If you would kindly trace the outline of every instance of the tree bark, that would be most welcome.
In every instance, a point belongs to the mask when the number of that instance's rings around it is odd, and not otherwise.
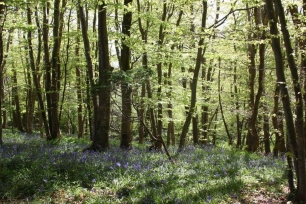
[[[98,57],[99,61],[99,84],[97,85],[98,99],[99,100],[98,107],[98,111],[94,114],[98,114],[95,118],[94,125],[94,129],[93,140],[91,148],[95,150],[104,150],[109,148],[109,138],[110,116],[110,112],[111,82],[111,68],[109,62],[108,34],[107,27],[107,19],[106,12],[107,8],[104,0],[98,7],[98,43],[99,53]]]
[[[280,138],[285,136],[280,134],[279,126],[279,122],[280,118],[278,117],[279,107],[278,109],[279,99],[279,87],[277,86],[275,87],[274,96],[274,104],[272,118],[272,123],[274,131],[273,133],[275,136],[275,144],[273,150],[273,154],[275,157],[278,156],[278,155],[280,151],[280,142],[281,142]],[[283,153],[285,153],[284,151]]]
[[[274,53],[276,66],[277,81],[282,95],[282,100],[284,111],[287,129],[288,138],[290,146],[292,152],[294,157],[293,159],[297,180],[298,191],[296,195],[296,201],[305,201],[306,194],[304,191],[303,186],[305,187],[306,182],[302,182],[305,176],[305,165],[302,170],[301,167],[305,161],[301,161],[299,160],[305,156],[300,155],[300,148],[297,144],[296,135],[299,135],[301,132],[300,121],[297,121],[297,127],[296,131],[295,128],[292,110],[291,108],[290,97],[287,87],[286,80],[284,72],[284,68],[282,52],[280,41],[279,37],[272,37],[272,48]],[[293,77],[296,100],[300,97],[300,93],[296,92],[299,88],[299,84],[296,78],[297,72],[295,73],[293,69],[294,67],[294,59],[289,56],[294,52],[289,52],[290,48],[288,41],[288,39],[290,43],[290,38],[286,39],[288,33],[283,33],[284,37],[288,60],[290,67],[291,71],[294,75]],[[275,15],[275,12],[272,1],[266,0],[267,12],[270,23],[270,32],[272,36],[278,36],[277,19]],[[288,32],[285,26],[283,9],[281,7],[281,2],[274,2],[276,5],[277,11],[281,21],[282,30]],[[296,103],[297,113],[297,120],[301,120],[302,120],[303,116],[299,119],[299,115],[304,113],[298,109],[302,102],[302,99]],[[301,144],[304,146],[304,143]]]
[[[3,42],[3,36],[2,34],[4,22],[4,18],[5,8],[6,6],[4,0],[0,0],[0,95],[3,91],[3,67],[2,65],[4,56],[3,47],[4,49]],[[3,144],[3,139],[2,122],[2,103],[3,98],[1,96],[0,103],[0,145]]]
[[[94,89],[95,85],[94,78],[94,73],[91,55],[90,54],[91,49],[88,35],[87,31],[88,29],[88,25],[85,16],[83,7],[81,5],[81,1],[78,1],[79,5],[78,10],[78,15],[81,26],[82,36],[84,47],[84,53],[86,61],[87,75],[86,83],[87,89],[87,104],[89,123],[89,127],[90,137],[92,141],[94,136],[95,123],[98,112],[98,105],[97,94],[95,90]],[[91,102],[93,105],[93,115],[92,117],[91,105],[90,107]]]
[[[202,36],[199,41],[198,46],[196,62],[192,83],[191,92],[191,100],[189,109],[188,114],[184,123],[182,131],[180,137],[179,149],[181,149],[185,146],[185,142],[190,123],[195,109],[196,99],[197,87],[198,77],[201,66],[204,53],[203,51],[204,39]],[[203,32],[206,27],[207,9],[207,1],[202,1],[203,7],[202,18],[201,29]]]
[[[84,131],[83,114],[83,107],[82,102],[83,104],[82,98],[82,94],[81,73],[81,69],[79,65],[80,61],[79,62],[80,54],[80,39],[77,35],[76,42],[76,44],[75,53],[77,57],[76,74],[76,78],[77,96],[78,107],[77,109],[78,127],[78,138],[83,138]],[[77,29],[78,31],[82,30],[80,28],[80,20],[79,13],[78,11]]]
[[[129,82],[125,80],[121,82],[122,102],[122,109],[121,132],[121,140],[120,147],[126,149],[128,149],[132,147],[132,120],[131,122],[132,109],[131,98],[132,90]],[[126,73],[130,70],[131,70],[130,59],[131,55],[130,54],[130,48],[128,44],[128,41],[130,36],[130,32],[132,20],[132,13],[131,11],[127,11],[125,7],[124,11],[122,25],[122,33],[124,37],[122,39],[121,62],[121,70]],[[124,0],[124,6],[127,7],[131,4],[132,4],[132,0]]]
[[[13,123],[16,128],[20,131],[22,132],[24,131],[23,127],[21,114],[20,103],[18,92],[18,88],[17,73],[15,68],[13,71],[13,84],[14,82],[12,89],[12,105],[15,106],[15,110],[13,110]]]
[[[106,9],[106,5],[103,1],[98,7],[98,45],[99,53],[98,57],[99,61],[99,79],[98,84],[95,84],[94,79],[94,74],[92,61],[90,53],[90,45],[88,36],[87,31],[87,25],[85,16],[83,8],[81,5],[81,1],[79,0],[79,13],[81,25],[82,34],[84,45],[84,52],[86,60],[87,66],[87,74],[89,79],[89,83],[91,87],[91,95],[93,103],[93,107],[92,142],[91,146],[87,149],[98,151],[105,150],[109,148],[109,135],[110,113],[110,94],[111,92],[110,87],[111,71],[109,61],[108,39],[107,30]]]
[[[251,115],[248,122],[247,146],[248,151],[255,152],[259,146],[259,137],[256,126],[259,106],[260,99],[262,93],[263,81],[264,65],[264,58],[265,45],[263,44],[259,45],[259,57],[260,55],[259,73],[258,81],[259,81],[258,87],[258,91],[255,98],[255,87],[256,67],[255,58],[256,52],[256,48],[254,44],[250,44],[248,50],[249,57],[250,61],[249,70],[249,83],[250,95],[250,99],[249,103]],[[258,39],[259,26],[261,23],[261,15],[260,8],[254,8],[255,26],[256,26],[254,35],[249,34],[248,40]],[[250,10],[248,12],[249,23],[251,21]]]
[[[40,78],[38,74],[38,70],[36,70],[35,62],[34,57],[33,49],[32,44],[32,31],[30,30],[28,30],[27,37],[28,45],[28,49],[29,61],[32,73],[34,85],[38,100],[39,106],[41,110],[40,111],[42,119],[44,126],[44,128],[47,139],[49,139],[51,138],[49,126],[47,119],[43,97],[41,91]],[[27,11],[27,20],[29,25],[32,25],[32,18],[31,20],[32,13],[30,8],[28,6]],[[38,65],[40,61],[40,53],[38,53],[37,63],[36,64]],[[39,22],[37,21],[36,21],[37,23]]]
[[[281,32],[282,30],[285,45],[288,63],[290,70],[294,88],[295,98],[296,104],[295,102],[296,114],[295,129],[296,133],[298,146],[296,159],[298,164],[297,169],[297,180],[298,178],[297,187],[297,192],[296,197],[297,201],[306,201],[306,177],[305,164],[306,166],[305,159],[305,149],[304,151],[305,143],[304,129],[303,114],[303,98],[301,92],[301,88],[299,80],[298,70],[295,61],[294,56],[291,54],[294,53],[291,43],[290,36],[286,23],[285,15],[284,10],[282,4],[280,0],[274,0],[275,8],[277,14],[281,25]]]

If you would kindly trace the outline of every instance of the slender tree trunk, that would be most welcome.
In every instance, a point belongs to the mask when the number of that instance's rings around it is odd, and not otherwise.
[[[264,140],[265,154],[267,155],[271,153],[270,144],[270,130],[268,109],[267,105],[268,106],[266,102],[265,101],[263,105],[264,107],[263,106],[264,114],[263,126],[264,136]]]
[[[298,73],[297,68],[294,57],[291,53],[294,53],[291,43],[290,36],[286,23],[285,15],[283,7],[281,1],[274,1],[276,11],[280,21],[281,26],[281,30],[283,34],[286,50],[288,64],[291,72],[291,76],[294,86],[296,115],[295,129],[297,137],[298,146],[297,152],[298,154],[296,158],[298,160],[297,175],[298,180],[297,185],[297,192],[296,199],[299,201],[306,201],[306,173],[305,169],[306,165],[305,160],[305,143],[303,115],[303,100],[300,86]]]
[[[49,131],[46,114],[45,108],[43,102],[41,91],[41,78],[42,74],[39,73],[40,69],[41,58],[42,48],[42,31],[39,18],[37,5],[35,8],[35,18],[37,29],[38,36],[37,37],[38,44],[37,47],[37,54],[35,63],[35,67],[36,71],[35,74],[32,70],[33,80],[34,86],[38,101],[38,113],[40,134],[41,138],[45,137],[44,136],[44,129],[46,133],[47,129]],[[31,62],[31,58],[30,60],[30,66],[33,70]],[[28,48],[28,51],[30,51],[30,48]]]
[[[49,116],[49,120],[50,120],[52,124],[51,133],[51,137],[52,139],[56,139],[60,138],[59,121],[59,96],[61,71],[60,62],[60,45],[61,41],[60,34],[60,28],[61,24],[60,19],[61,12],[60,11],[61,7],[60,6],[60,0],[55,0],[54,3],[54,8],[53,21],[54,25],[53,30],[53,47],[51,61],[51,68],[52,66],[51,73],[52,74],[51,81],[51,91],[50,98],[51,102],[50,106],[51,110],[50,109],[51,116]]]
[[[3,43],[3,37],[2,32],[3,30],[4,20],[5,6],[6,8],[5,2],[4,0],[0,0],[0,95],[3,95],[2,94],[4,88],[3,85],[3,65],[2,67],[4,55],[3,48],[4,48]],[[0,101],[0,145],[3,144],[3,140],[2,123],[2,103],[3,97],[1,96]]]
[[[303,182],[305,175],[305,165],[303,169],[302,168],[305,161],[301,161],[305,155],[300,155],[301,150],[297,143],[296,136],[297,134],[299,140],[298,142],[304,146],[304,140],[302,143],[300,140],[300,135],[303,129],[300,125],[300,123],[303,117],[298,117],[304,112],[299,109],[302,104],[302,100],[298,101],[296,105],[297,111],[297,126],[295,130],[295,128],[292,110],[291,108],[290,97],[287,87],[284,71],[283,59],[281,46],[279,38],[274,37],[272,40],[272,48],[275,56],[276,70],[277,78],[280,89],[282,96],[282,101],[285,115],[288,138],[291,150],[294,156],[294,165],[297,178],[297,182],[298,190],[296,196],[296,201],[306,201],[306,193],[304,188],[306,182]],[[291,54],[290,49],[290,45],[288,44],[289,36],[286,35],[289,33],[283,33],[286,47],[289,66],[293,76],[295,94],[297,99],[301,97],[300,92],[296,92],[299,88],[299,84],[296,78],[297,74],[297,70],[294,71],[294,60]],[[270,33],[274,36],[278,36],[277,20],[274,9],[272,1],[266,0],[267,11],[270,22]],[[285,26],[283,8],[282,10],[281,2],[273,2],[277,4],[276,5],[277,11],[281,21],[282,31],[288,32]],[[291,59],[290,54],[292,57]]]
[[[148,38],[147,32],[148,34],[149,21],[147,20],[144,27],[142,18],[138,18],[138,24],[139,30],[141,34],[141,38],[144,43],[147,44]],[[146,79],[142,82],[141,93],[141,99],[139,113],[140,120],[146,121],[144,119],[145,106],[144,108],[144,98],[146,94],[146,81],[148,81],[148,79]],[[142,144],[144,139],[145,134],[145,130],[146,131],[144,126],[140,121],[139,128],[139,143]],[[144,70],[147,70],[148,66],[148,61],[147,54],[145,51],[142,55],[142,66]],[[137,9],[140,14],[141,10],[140,0],[137,0]],[[148,2],[146,7],[145,5],[145,12],[149,12],[150,10],[150,5]],[[117,25],[117,29],[119,29],[118,27]],[[118,54],[118,57],[120,60],[119,56]],[[119,53],[119,51],[116,52]]]
[[[26,106],[26,111],[23,115],[23,126],[26,132],[32,133],[33,131],[34,112],[35,102],[35,94],[33,86],[30,63],[30,62],[27,56],[26,59],[26,65],[24,69],[25,76],[25,80],[27,85]],[[28,53],[28,46],[25,46],[25,49]],[[27,40],[25,36],[22,37],[26,40]]]
[[[180,138],[179,149],[181,149],[185,146],[185,142],[191,119],[195,109],[196,101],[197,85],[198,77],[201,66],[204,53],[203,48],[204,43],[204,39],[202,36],[199,41],[198,46],[196,62],[193,78],[192,82],[191,93],[191,100],[189,109],[188,114],[184,123],[182,131]],[[207,1],[202,1],[203,6],[202,19],[202,23],[201,27],[202,31],[206,28],[207,8]]]
[[[13,121],[14,125],[18,130],[23,132],[24,131],[22,121],[20,105],[19,97],[18,92],[18,88],[17,73],[15,68],[13,71],[13,84],[14,82],[12,89],[12,105],[15,106],[15,110],[13,112]]]
[[[274,131],[275,139],[275,145],[273,149],[273,154],[275,157],[278,156],[278,155],[280,151],[280,137],[283,137],[283,135],[280,135],[279,124],[279,122],[280,118],[278,118],[278,114],[279,110],[278,106],[279,102],[279,87],[277,86],[275,87],[274,96],[274,104],[272,118],[272,123]]]
[[[88,25],[85,16],[83,7],[81,5],[81,1],[78,1],[79,5],[78,10],[78,15],[81,26],[82,35],[84,46],[84,53],[86,61],[87,72],[86,81],[87,107],[89,123],[89,127],[90,139],[93,140],[96,117],[98,113],[98,105],[97,94],[95,91],[91,91],[92,88],[93,90],[95,86],[94,77],[94,72],[92,63],[92,59],[90,53],[91,51],[90,44],[87,31],[88,29]],[[91,102],[93,105],[93,114],[91,107]]]
[[[162,120],[163,116],[162,97],[162,76],[163,78],[162,71],[162,64],[160,61],[157,65],[158,82],[157,95],[158,100],[157,115],[157,135],[158,141],[155,142],[155,148],[157,149],[161,149],[162,147],[162,143],[158,142],[161,140],[162,134],[163,125]],[[159,47],[161,47],[164,41],[164,27],[162,23],[159,28],[159,34],[158,43]],[[163,22],[166,20],[167,12],[167,2],[163,0],[162,2],[163,10],[162,17],[161,21]]]
[[[63,89],[61,98],[59,98],[59,105],[60,103],[59,112],[59,117],[58,115],[59,125],[60,123],[62,114],[63,106],[65,99],[67,84],[67,75],[68,70],[69,54],[70,56],[69,49],[71,45],[70,42],[70,38],[68,38],[67,41],[65,53],[66,53],[65,59],[63,63],[64,67],[63,85]],[[63,17],[64,13],[63,15],[65,9],[63,9],[62,10],[60,16],[60,27],[59,31],[60,45],[61,45],[62,32],[63,26],[63,21],[64,21]],[[67,19],[67,30],[66,32],[68,36],[70,31],[70,26],[72,10],[71,8]],[[63,8],[66,6],[66,2],[67,1],[63,0]],[[61,84],[62,83],[58,83],[59,88]],[[59,92],[58,97],[60,94],[60,89]]]
[[[26,132],[31,133],[33,133],[34,112],[34,111],[36,99],[35,101],[35,94],[32,82],[31,70],[27,63],[27,75],[28,87],[26,105],[26,111],[24,119],[24,125]]]
[[[46,136],[47,136],[47,140],[51,140],[53,139],[51,130],[53,129],[52,124],[52,116],[51,107],[52,109],[51,93],[53,92],[51,88],[52,84],[51,79],[51,66],[50,62],[49,43],[49,11],[50,3],[46,2],[43,8],[43,30],[42,34],[43,38],[44,58],[44,66],[46,74],[45,79],[45,85],[46,99],[47,105],[46,110],[47,108],[48,126],[48,130]]]
[[[234,80],[233,78],[234,88],[235,103],[236,115],[236,125],[237,139],[236,148],[241,148],[242,146],[242,133],[241,135],[242,129],[242,122],[240,120],[239,113],[240,107],[239,102],[240,104],[238,92],[237,79],[237,67],[235,63],[234,68]],[[236,51],[236,48],[235,49]]]
[[[146,84],[142,83],[141,90],[141,94],[140,98],[141,98],[139,114],[140,119],[144,121],[144,99],[146,91],[145,90],[145,85]],[[139,123],[138,133],[139,135],[139,144],[143,144],[144,141],[145,131],[144,125],[141,123]]]
[[[132,111],[131,98],[132,90],[130,85],[128,81],[124,81],[121,83],[122,101],[122,109],[121,132],[121,142],[120,147],[125,149],[126,147],[127,149],[132,147],[132,124],[131,117]],[[123,72],[127,72],[131,70],[130,59],[131,55],[130,54],[130,48],[127,42],[128,42],[130,36],[130,32],[132,20],[132,13],[131,11],[127,11],[125,7],[124,11],[122,25],[122,33],[124,37],[122,38],[123,44],[122,42],[121,59],[121,69]],[[131,5],[132,4],[132,0],[124,0],[124,6],[127,7]]]
[[[37,66],[35,67],[34,55],[33,51],[32,42],[32,31],[30,30],[29,29],[27,35],[28,47],[29,61],[33,78],[35,89],[37,96],[40,109],[41,117],[43,122],[46,135],[47,139],[51,138],[49,126],[47,119],[42,93],[41,92],[40,77],[38,73],[38,70],[36,70],[36,67],[38,67],[40,60],[40,53],[38,53],[38,57],[36,63]],[[27,11],[27,20],[29,25],[32,25],[32,18],[31,20],[32,13],[30,8],[28,6]],[[37,25],[39,21],[38,20],[37,21],[38,17],[36,13],[36,18]],[[41,43],[39,46],[39,50],[37,51],[40,51],[41,47]],[[40,36],[40,31],[39,34],[39,39],[41,39]]]
[[[221,96],[222,90],[221,85],[220,81],[221,82],[220,76],[221,70],[221,58],[219,58],[219,64],[218,81],[218,96],[220,111],[222,118],[222,119],[226,133],[228,137],[228,144],[231,145],[233,144],[233,140],[228,128],[228,126],[226,122],[223,110],[223,108]]]
[[[99,83],[95,85],[94,78],[94,73],[92,61],[90,53],[90,45],[88,36],[87,31],[87,25],[85,16],[83,8],[81,5],[81,1],[79,1],[79,13],[82,33],[84,45],[84,52],[86,60],[87,66],[87,73],[92,91],[93,111],[92,137],[92,145],[88,149],[101,151],[109,148],[109,143],[108,139],[110,118],[110,72],[108,44],[107,30],[106,11],[106,5],[104,1],[98,7],[99,12],[98,17],[98,27],[99,69]]]
[[[302,13],[302,14],[299,13],[299,9],[298,5],[292,4],[288,7],[289,10],[291,14],[293,22],[297,31],[298,32],[302,32],[297,39],[297,45],[300,49],[300,55],[301,59],[300,66],[300,74],[299,79],[300,77],[301,88],[302,86],[305,91],[306,90],[306,55],[304,51],[306,44],[306,33],[305,31],[300,29],[301,27],[305,27],[306,25],[305,21],[300,19],[303,19],[306,15],[306,0],[303,0]],[[304,91],[302,94],[303,98],[304,106],[304,128],[303,130],[305,134],[306,130],[306,92]],[[304,139],[305,141],[305,148],[306,146],[306,139]]]
[[[259,146],[259,137],[256,126],[259,106],[259,104],[262,92],[262,76],[261,74],[258,78],[259,82],[258,88],[258,92],[255,99],[255,89],[256,65],[255,60],[256,52],[256,48],[254,44],[250,44],[248,49],[248,53],[250,61],[249,70],[249,81],[250,99],[249,103],[250,111],[251,114],[248,123],[247,146],[248,151],[255,152]],[[257,33],[258,31],[259,33],[258,28],[261,23],[261,19],[260,8],[254,8],[255,24],[256,26],[255,33],[252,37],[252,34],[249,34],[248,39],[248,40],[253,41],[251,40],[257,39],[258,35]],[[260,53],[260,60],[259,70],[264,67],[262,55],[264,55],[264,53]],[[250,11],[248,11],[248,20],[251,24],[252,23]],[[260,46],[260,51],[265,48]],[[264,44],[259,45],[263,45],[264,46]],[[260,74],[263,72],[259,73]]]
[[[78,138],[83,138],[84,129],[83,116],[83,107],[82,102],[83,104],[82,97],[82,93],[81,74],[81,69],[79,65],[80,61],[79,59],[80,57],[80,39],[78,35],[76,39],[76,44],[75,53],[77,57],[76,74],[76,79],[77,95],[78,107],[77,111],[78,125]],[[77,30],[80,31],[80,22],[79,11],[78,13]]]

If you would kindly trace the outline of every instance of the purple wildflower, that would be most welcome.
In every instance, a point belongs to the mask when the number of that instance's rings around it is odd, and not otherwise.
[[[212,198],[212,196],[208,195],[206,198],[206,202],[211,202]]]

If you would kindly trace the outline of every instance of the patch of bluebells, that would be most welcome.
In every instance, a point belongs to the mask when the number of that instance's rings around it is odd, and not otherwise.
[[[3,162],[10,162],[14,159],[22,164],[16,171],[20,170],[24,167],[29,169],[33,174],[33,179],[37,179],[37,189],[39,192],[48,191],[52,184],[65,179],[69,182],[81,182],[86,181],[91,187],[100,183],[98,182],[111,180],[118,175],[117,169],[130,175],[143,175],[142,179],[149,179],[151,185],[156,191],[168,185],[174,185],[171,187],[177,187],[180,182],[185,179],[183,183],[182,188],[192,184],[200,187],[198,188],[207,188],[207,183],[216,185],[217,182],[224,182],[223,179],[232,176],[240,177],[241,169],[245,168],[257,170],[261,168],[269,167],[273,166],[279,168],[285,167],[284,161],[280,159],[276,159],[271,156],[263,157],[245,157],[242,155],[234,155],[228,150],[220,148],[201,146],[203,147],[187,146],[177,157],[177,164],[173,166],[164,154],[156,153],[148,153],[145,149],[133,148],[129,151],[123,151],[117,147],[112,147],[107,151],[101,153],[90,151],[84,152],[76,151],[76,149],[83,149],[84,145],[75,144],[53,145],[41,141],[33,145],[30,143],[11,143],[3,145],[0,149],[0,157]],[[12,186],[13,181],[8,178],[1,182],[0,198],[4,194],[4,190]],[[134,183],[139,182],[140,189],[149,188],[148,181],[145,182],[139,178]],[[143,203],[155,202],[153,198],[148,197],[143,199]],[[212,201],[213,197],[209,195],[203,198],[208,202]],[[183,199],[175,197],[177,199],[177,203],[184,203]],[[170,152],[175,153],[176,148],[170,148]],[[236,198],[235,193],[231,192],[232,197]],[[276,181],[270,180],[274,183]]]

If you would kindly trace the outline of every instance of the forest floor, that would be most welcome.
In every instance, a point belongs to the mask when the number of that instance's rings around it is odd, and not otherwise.
[[[89,140],[79,140],[73,137],[65,137],[57,143],[49,143],[35,135],[7,133],[4,137],[4,145],[0,146],[0,203],[110,203],[137,203],[141,204],[152,203],[171,203],[175,204],[196,203],[247,203],[270,204],[287,203],[288,189],[286,179],[286,161],[284,156],[276,158],[270,155],[266,156],[259,154],[250,154],[244,151],[234,150],[224,145],[218,145],[218,147],[204,146],[187,146],[182,152],[178,153],[176,148],[169,147],[169,150],[175,161],[174,165],[168,160],[165,154],[159,152],[149,151],[143,146],[137,144],[129,151],[118,149],[119,143],[118,139],[112,139],[111,147],[108,151],[100,153],[94,152],[81,152],[89,144]]]

